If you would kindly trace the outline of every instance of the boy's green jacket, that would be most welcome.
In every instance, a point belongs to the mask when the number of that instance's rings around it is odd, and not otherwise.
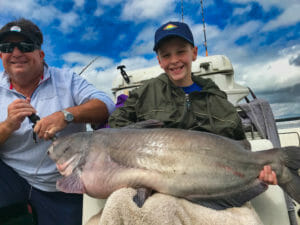
[[[175,86],[169,79],[167,75],[164,73],[159,76],[148,81],[142,86],[130,92],[129,96],[123,107],[117,108],[112,114],[109,119],[109,127],[122,127],[137,122],[152,119],[163,121],[166,127],[189,129],[209,132],[224,136],[238,140],[245,139],[245,135],[242,126],[240,118],[235,108],[227,99],[226,93],[220,90],[216,84],[210,79],[204,79],[199,76],[192,76],[193,81],[203,88],[202,90],[193,92],[188,95],[179,87]]]

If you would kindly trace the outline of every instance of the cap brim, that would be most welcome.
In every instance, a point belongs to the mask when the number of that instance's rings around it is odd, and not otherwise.
[[[193,41],[188,39],[185,36],[181,35],[177,34],[179,33],[168,33],[168,34],[160,38],[157,42],[153,48],[154,52],[155,50],[156,52],[161,42],[166,39],[170,37],[177,37],[181,38],[185,40],[194,46],[194,45]]]
[[[23,33],[22,33],[15,31],[6,31],[1,33],[0,34],[0,42],[2,42],[2,41],[6,36],[10,34],[23,36],[25,38],[33,42],[34,42],[30,37]]]

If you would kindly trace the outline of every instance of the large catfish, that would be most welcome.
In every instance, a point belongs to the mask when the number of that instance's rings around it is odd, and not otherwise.
[[[268,186],[257,178],[264,165],[270,165],[277,175],[279,185],[296,201],[300,203],[300,179],[299,175],[300,159],[300,147],[288,147],[256,152],[251,152],[240,142],[209,133],[203,132],[168,128],[146,129],[120,128],[121,129],[107,128],[91,132],[84,132],[57,139],[49,149],[49,155],[56,163],[58,170],[64,176],[57,181],[57,188],[62,191],[70,193],[84,193],[97,198],[107,198],[112,192],[123,187],[144,187],[152,189],[158,192],[184,198],[194,202],[204,203],[214,202],[227,206],[239,206],[266,190]]]

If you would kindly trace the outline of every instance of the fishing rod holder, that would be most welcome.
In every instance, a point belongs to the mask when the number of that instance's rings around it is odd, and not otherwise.
[[[125,67],[126,69],[125,65],[121,65],[116,68],[121,70],[120,71],[120,72],[123,78],[126,82],[128,85],[130,82],[130,81],[129,77],[124,69]]]

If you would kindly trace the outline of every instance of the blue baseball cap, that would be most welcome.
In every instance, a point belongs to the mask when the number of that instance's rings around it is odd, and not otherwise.
[[[153,50],[156,51],[158,49],[160,41],[161,41],[166,38],[172,36],[176,36],[182,38],[187,41],[194,46],[194,41],[192,33],[189,27],[186,23],[180,22],[174,22],[170,21],[170,22],[164,24],[159,28],[157,29],[155,33],[154,46]]]

